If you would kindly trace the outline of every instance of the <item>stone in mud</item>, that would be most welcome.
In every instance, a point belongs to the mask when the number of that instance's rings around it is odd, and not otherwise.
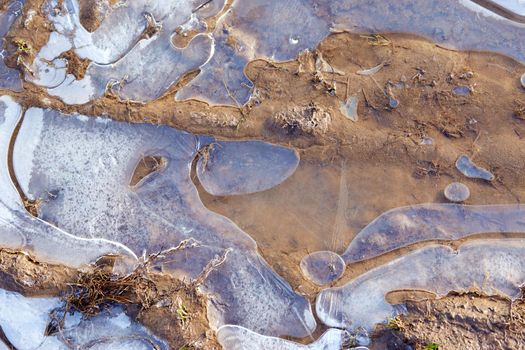
[[[298,153],[292,149],[259,141],[231,142],[222,142],[218,141],[205,146],[202,150],[202,154],[197,163],[197,174],[200,182],[206,191],[211,194],[217,196],[248,194],[266,190],[276,186],[286,180],[297,168],[299,161]]]
[[[470,192],[469,188],[465,185],[461,183],[457,182],[454,182],[450,184],[444,189],[444,195],[449,201],[454,202],[463,202],[467,200],[470,196]]]
[[[525,73],[521,76],[520,81],[521,85],[524,89],[525,87]]]
[[[228,219],[208,210],[202,203],[190,176],[193,160],[202,148],[201,139],[212,145],[215,141],[163,126],[129,124],[102,118],[90,118],[80,115],[65,116],[56,111],[30,108],[26,114],[15,143],[13,161],[15,174],[24,193],[31,199],[46,198],[39,207],[39,218],[69,232],[73,237],[105,239],[128,247],[136,254],[152,254],[177,246],[182,242],[196,242],[186,249],[173,252],[175,264],[162,266],[162,270],[188,280],[200,281],[200,289],[209,296],[208,316],[212,328],[216,329],[225,324],[239,325],[266,335],[287,335],[301,337],[308,335],[316,326],[308,301],[303,296],[296,294],[286,282],[274,272],[258,254],[255,241]],[[235,148],[241,153],[245,145],[253,161],[257,161],[256,151],[264,151],[265,168],[244,165],[236,171],[247,171],[252,185],[247,189],[258,189],[261,183],[269,187],[267,169],[282,167],[281,161],[287,160],[282,176],[293,170],[298,160],[295,151],[283,149],[280,157],[274,157],[271,152],[276,146],[234,142]],[[148,175],[133,186],[129,186],[136,167],[144,157],[159,157],[164,159],[164,167]],[[73,249],[57,254],[57,259],[64,255],[73,256]],[[227,142],[221,142],[225,150],[232,151]],[[228,182],[218,182],[230,190]]]
[[[493,181],[495,177],[491,172],[477,165],[466,155],[461,155],[457,160],[455,164],[457,169],[464,175],[470,178],[475,178],[482,179],[488,181]]]
[[[433,240],[455,240],[482,233],[494,232],[509,233],[525,232],[525,223],[522,219],[525,214],[525,206],[519,204],[499,205],[471,205],[449,204],[421,204],[393,209],[382,214],[370,223],[356,235],[342,256],[347,264],[376,257],[383,254],[415,243]]]
[[[330,329],[323,334],[319,339],[312,343],[307,345],[301,344],[278,338],[261,335],[242,327],[227,325],[220,328],[217,333],[218,339],[223,348],[229,350],[242,350],[246,349],[255,350],[266,350],[270,349],[289,350],[337,350],[342,349],[346,333],[342,330],[336,329]]]
[[[457,86],[452,89],[452,90],[455,95],[462,96],[469,96],[472,91],[470,87],[468,86]]]
[[[398,107],[399,105],[399,101],[395,98],[393,96],[389,96],[389,107],[392,109],[394,109]]]
[[[514,300],[521,296],[521,287],[525,279],[525,240],[517,239],[500,239],[498,240],[474,241],[463,244],[457,251],[449,247],[438,245],[432,245],[415,251],[369,271],[340,287],[325,289],[317,296],[316,307],[317,314],[323,323],[329,326],[352,330],[362,327],[371,331],[376,323],[384,323],[387,319],[396,316],[396,308],[385,300],[385,295],[389,292],[397,290],[424,290],[443,297],[452,291],[462,292],[472,290],[478,290],[488,295],[501,295]]]
[[[343,259],[336,253],[329,251],[317,251],[306,256],[301,260],[300,267],[303,274],[307,279],[318,285],[324,285],[335,281],[341,277],[345,270],[346,265]]]

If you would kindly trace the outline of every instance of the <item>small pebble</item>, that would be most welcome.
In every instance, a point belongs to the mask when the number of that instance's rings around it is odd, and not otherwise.
[[[521,76],[520,80],[522,87],[525,88],[525,73]]]
[[[471,92],[471,88],[468,86],[460,85],[462,86],[457,86],[452,89],[453,93],[460,96],[466,96],[470,94]]]
[[[389,98],[389,107],[393,109],[397,108],[399,105],[399,101],[393,97],[391,95]]]
[[[465,185],[461,183],[457,182],[456,182],[449,184],[444,190],[444,196],[445,196],[447,200],[458,203],[466,201],[470,196],[470,192],[469,188]]]

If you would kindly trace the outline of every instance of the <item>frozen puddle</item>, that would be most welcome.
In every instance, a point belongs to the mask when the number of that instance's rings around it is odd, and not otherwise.
[[[457,160],[455,164],[457,169],[465,176],[471,178],[475,178],[484,180],[489,181],[493,181],[495,177],[491,172],[475,164],[469,157],[465,155],[461,155]]]
[[[61,7],[55,0],[49,0],[46,6],[47,13],[56,30],[33,62],[32,70],[34,74],[25,75],[27,79],[39,85],[47,87],[50,94],[60,97],[68,104],[81,104],[108,93],[117,94],[120,98],[141,101],[148,101],[158,98],[186,73],[198,68],[207,61],[212,51],[212,38],[204,34],[195,36],[184,49],[176,47],[171,42],[173,34],[178,27],[191,23],[194,18],[198,21],[199,12],[193,14],[197,1],[153,1],[143,0],[120,3],[109,9],[104,20],[96,31],[90,33],[81,24],[79,18],[79,7],[76,0],[64,0]],[[78,80],[71,74],[66,75],[65,60],[58,58],[60,54],[70,49],[74,50],[78,56],[92,61],[83,80]],[[221,7],[215,7],[216,11],[220,11]],[[216,14],[205,12],[209,16]]]
[[[53,311],[64,307],[58,298],[31,298],[25,297],[20,294],[0,289],[0,325],[7,338],[17,350],[30,350],[34,349],[49,350],[75,349],[136,350],[155,350],[168,349],[167,344],[154,336],[144,327],[130,319],[118,306],[102,311],[99,315],[87,318],[77,313],[67,314],[64,323],[64,329],[52,335],[45,336],[46,328],[52,319],[50,315]],[[3,344],[0,340],[0,350]]]
[[[64,0],[60,8],[55,0],[47,0],[46,7],[48,15],[55,28],[48,43],[39,53],[31,68],[34,74],[26,74],[26,79],[48,88],[49,93],[59,97],[69,104],[82,104],[108,93],[114,94],[123,99],[150,101],[161,96],[186,73],[199,69],[199,74],[176,94],[177,99],[200,99],[215,104],[244,105],[252,95],[253,84],[244,74],[245,64],[255,59],[282,61],[294,59],[301,51],[314,49],[331,31],[346,30],[361,32],[409,32],[423,35],[437,42],[463,49],[490,50],[502,53],[524,61],[525,38],[522,24],[500,17],[478,16],[479,9],[495,14],[469,0],[446,0],[442,1],[418,0],[410,5],[396,4],[385,6],[383,0],[355,0],[310,2],[299,0],[286,1],[236,0],[222,13],[213,32],[204,34],[209,30],[203,20],[220,14],[225,2],[216,0],[200,9],[201,2],[187,0],[172,2],[148,0],[125,1],[107,9],[101,25],[91,34],[80,24],[77,0]],[[78,56],[92,61],[83,80],[78,80],[66,72],[63,59],[58,58],[61,53],[70,49],[74,49]],[[199,33],[183,48],[173,46],[172,41],[178,29],[183,34],[193,30]],[[523,12],[523,4],[513,4],[519,0],[497,1],[509,11]],[[485,28],[484,40],[479,40],[479,27]],[[461,24],[461,30],[455,30],[458,20]]]
[[[0,245],[5,248],[29,250],[33,251],[38,258],[50,262],[62,263],[76,268],[92,262],[102,255],[115,254],[125,257],[127,262],[132,265],[136,258],[135,254],[129,249],[123,245],[100,238],[95,239],[91,237],[82,238],[71,235],[52,225],[28,214],[23,205],[19,195],[11,181],[7,166],[8,150],[13,131],[21,115],[21,108],[10,97],[4,96],[0,98],[0,235]],[[65,253],[72,252],[76,254]]]
[[[525,206],[517,204],[501,205],[472,205],[450,204],[422,204],[392,209],[380,215],[357,234],[339,259],[336,253],[326,252],[316,252],[305,257],[301,263],[301,268],[306,276],[316,284],[326,284],[336,280],[341,276],[345,269],[340,266],[342,261],[349,264],[373,258],[389,252],[421,242],[430,241],[450,241],[485,233],[525,233]]]
[[[317,297],[316,306],[317,315],[327,326],[351,329],[362,327],[370,331],[378,323],[385,322],[396,314],[396,309],[385,300],[385,296],[388,292],[398,290],[422,290],[434,293],[441,297],[453,291],[479,290],[488,295],[504,295],[514,300],[521,296],[521,287],[525,279],[525,240],[503,239],[499,240],[476,241],[465,243],[457,252],[446,246],[432,245],[408,254],[389,263],[367,272],[341,287],[323,290]]]
[[[178,277],[202,282],[201,288],[209,297],[208,318],[215,329],[224,324],[239,325],[266,335],[307,336],[317,327],[307,300],[294,292],[288,284],[274,272],[258,254],[255,242],[228,219],[205,209],[190,176],[192,160],[198,155],[202,145],[199,137],[167,127],[121,123],[101,118],[90,118],[79,115],[63,115],[56,111],[31,108],[27,111],[14,146],[14,171],[24,193],[31,199],[40,201],[39,218],[83,239],[103,239],[127,246],[137,255],[155,253],[176,246],[183,241],[194,242],[186,250],[172,252],[175,267],[166,265],[165,270],[173,273]],[[251,190],[265,188],[270,185],[264,178],[271,179],[271,184],[279,183],[292,173],[297,164],[297,155],[291,150],[263,143],[249,142],[234,142],[239,155],[263,153],[267,167],[263,168],[240,165],[235,171],[246,171],[244,186]],[[129,185],[137,165],[147,156],[159,157],[166,166],[146,176],[134,186]],[[277,167],[282,169],[280,179],[273,169]],[[269,156],[274,146],[277,157]],[[229,149],[226,141],[222,143],[224,150]],[[211,171],[209,175],[213,182],[215,172]],[[278,163],[286,159],[288,165]],[[204,138],[207,146],[210,138]]]
[[[247,194],[262,191],[274,187],[290,176],[298,166],[299,158],[296,151],[289,148],[277,146],[262,142],[254,141],[246,141],[244,142],[214,142],[205,148],[197,164],[197,173],[199,180],[206,191],[215,196]]]

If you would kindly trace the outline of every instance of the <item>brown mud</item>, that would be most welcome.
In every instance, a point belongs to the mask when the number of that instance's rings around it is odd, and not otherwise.
[[[244,196],[212,197],[197,184],[203,202],[209,209],[228,217],[257,241],[261,253],[276,271],[313,302],[320,288],[305,280],[298,269],[301,258],[310,252],[327,249],[342,252],[356,234],[381,213],[396,207],[427,202],[445,202],[442,191],[449,182],[460,181],[468,185],[472,194],[468,204],[519,203],[525,196],[525,111],[525,92],[519,80],[525,66],[505,56],[485,52],[455,51],[410,34],[384,33],[380,36],[338,33],[323,40],[314,52],[307,52],[291,62],[279,63],[257,60],[247,66],[245,73],[254,82],[258,97],[244,107],[211,106],[201,101],[175,101],[174,94],[198,72],[191,72],[161,98],[146,104],[120,100],[111,94],[80,106],[68,106],[41,88],[24,81],[24,92],[2,91],[26,107],[35,106],[94,116],[107,115],[117,120],[138,123],[164,124],[199,134],[209,134],[221,139],[260,139],[296,148],[302,157],[298,170],[282,184],[267,191]],[[423,349],[432,341],[441,349],[519,348],[525,341],[522,324],[514,318],[524,313],[522,303],[516,303],[510,314],[507,300],[468,294],[428,301],[408,302],[408,315],[400,317],[403,327],[396,331],[384,326],[376,335],[380,342],[395,338]],[[170,306],[151,306],[140,311],[139,318],[157,334],[166,338],[175,349],[198,339],[209,341],[199,349],[217,347],[211,331],[207,333],[203,299],[170,277],[156,274],[157,287],[172,297]],[[79,279],[79,272],[35,262],[29,256],[3,251],[0,255],[0,286],[30,295],[41,294],[57,295],[67,291],[66,284]],[[41,0],[30,0],[6,40],[10,43],[11,65],[15,66],[19,55],[29,64],[33,54],[47,41],[50,29],[40,14]],[[492,183],[464,178],[453,165],[460,154],[467,154],[497,176]],[[350,266],[339,285],[369,269],[416,248],[410,247],[372,260]],[[350,96],[357,96],[359,121],[353,123],[340,112],[340,104]],[[186,329],[175,318],[178,297],[197,314]],[[82,4],[82,21],[92,31],[100,21],[87,1]],[[81,76],[86,68],[86,62],[68,52],[69,71]],[[146,159],[137,172],[136,182],[159,166],[157,159]],[[455,95],[452,90],[455,86],[468,86],[472,92],[466,96]],[[32,49],[30,53],[19,52],[14,40],[24,40]],[[356,72],[383,64],[376,74],[364,77]],[[332,69],[323,71],[315,67],[322,58]],[[31,7],[37,12],[26,27],[25,22]],[[390,106],[390,97],[400,102],[396,109]],[[498,237],[494,234],[477,237]],[[422,142],[432,139],[432,145]]]
[[[406,302],[408,313],[390,320],[386,325],[378,327],[375,332],[376,344],[369,349],[374,350],[384,350],[405,349],[407,344],[411,345],[415,350],[433,350],[473,349],[486,350],[492,349],[511,350],[518,350],[525,349],[525,307],[522,299],[516,302],[495,296],[485,296],[474,293],[466,294],[452,294],[445,298],[430,300],[414,300]]]
[[[214,334],[210,329],[206,315],[206,298],[196,290],[198,286],[178,280],[168,275],[154,271],[152,262],[156,257],[151,257],[130,275],[123,277],[116,277],[111,272],[112,262],[110,258],[100,259],[97,263],[79,270],[75,270],[62,266],[42,263],[24,253],[0,250],[0,288],[21,293],[27,296],[40,297],[59,296],[66,302],[67,308],[64,312],[79,311],[88,316],[97,314],[112,303],[124,304],[127,313],[150,329],[158,336],[167,341],[172,349],[220,349]],[[60,325],[61,317],[52,323]],[[52,333],[59,331],[55,328]]]

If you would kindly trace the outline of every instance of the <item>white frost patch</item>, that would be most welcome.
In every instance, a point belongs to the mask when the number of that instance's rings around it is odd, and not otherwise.
[[[323,334],[318,340],[310,344],[306,345],[301,344],[279,338],[261,335],[242,327],[229,325],[220,327],[217,333],[219,343],[227,350],[266,350],[270,349],[289,350],[338,350],[342,349],[345,332],[338,329],[330,329]]]
[[[93,85],[91,81],[91,77],[87,75],[81,80],[76,80],[72,74],[68,74],[62,84],[54,88],[48,89],[48,94],[61,98],[65,103],[74,105],[78,105],[86,103],[90,101],[95,94],[95,90]]]

